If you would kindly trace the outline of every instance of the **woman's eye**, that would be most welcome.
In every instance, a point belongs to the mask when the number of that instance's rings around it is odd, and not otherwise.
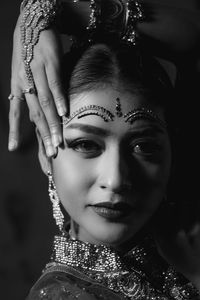
[[[133,154],[137,154],[145,156],[153,156],[157,154],[158,154],[161,149],[160,145],[154,141],[143,141],[135,144],[132,148],[133,150],[132,149]]]
[[[70,148],[74,150],[74,151],[86,154],[97,155],[101,153],[102,149],[100,145],[96,142],[91,140],[76,140],[74,141],[66,141],[69,149]]]

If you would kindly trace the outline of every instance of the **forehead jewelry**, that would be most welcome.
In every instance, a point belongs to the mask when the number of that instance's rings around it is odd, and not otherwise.
[[[134,121],[141,119],[146,119],[159,123],[162,127],[166,128],[167,126],[166,122],[165,122],[158,117],[153,111],[149,109],[144,107],[132,110],[124,114],[123,114],[121,105],[120,98],[116,98],[115,113],[116,114],[114,114],[105,108],[101,106],[95,105],[90,105],[82,107],[74,112],[71,116],[67,117],[63,117],[63,124],[65,128],[69,122],[76,118],[80,119],[87,116],[95,115],[100,117],[106,122],[114,121],[116,117],[119,118],[123,117],[125,123],[133,124]]]
[[[71,116],[67,117],[63,117],[63,125],[65,126],[72,120],[77,117],[79,119],[83,118],[83,117],[91,115],[95,115],[100,117],[106,122],[113,121],[114,119],[114,115],[108,110],[101,106],[95,105],[87,105],[89,106],[85,106],[75,111]]]
[[[126,123],[133,124],[134,121],[141,119],[147,119],[151,121],[155,121],[161,125],[162,127],[166,128],[167,126],[166,122],[165,122],[158,117],[152,110],[144,108],[139,108],[141,109],[135,109],[127,113],[128,114],[123,115],[124,118]]]
[[[120,117],[124,114],[122,114],[122,110],[120,100],[119,98],[116,99],[115,114],[119,117]]]

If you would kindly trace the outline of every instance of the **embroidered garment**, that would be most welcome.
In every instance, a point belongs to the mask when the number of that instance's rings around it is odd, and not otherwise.
[[[179,274],[162,259],[157,252],[157,250],[152,238],[146,237],[141,244],[135,247],[122,257],[122,256],[113,249],[104,245],[94,245],[89,243],[85,243],[71,238],[67,235],[55,236],[54,243],[54,248],[50,263],[47,264],[42,275],[33,287],[28,295],[27,300],[43,299],[60,300],[65,299],[94,300],[98,299],[105,300],[123,300],[127,299],[131,300],[136,299],[144,300],[191,299],[198,299],[198,294],[193,285],[186,280],[183,276]]]

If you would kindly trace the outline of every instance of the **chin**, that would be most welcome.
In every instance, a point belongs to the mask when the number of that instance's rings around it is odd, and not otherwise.
[[[88,242],[96,244],[105,244],[109,246],[113,246],[115,247],[124,243],[131,239],[135,234],[138,230],[135,228],[131,228],[126,224],[115,223],[111,223],[103,224],[100,226],[97,222],[94,226],[94,224],[90,226],[86,226],[84,231],[80,235],[80,239],[86,241],[84,242]]]

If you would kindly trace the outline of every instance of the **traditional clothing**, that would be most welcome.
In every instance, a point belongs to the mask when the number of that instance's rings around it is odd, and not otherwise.
[[[42,275],[33,287],[30,292],[27,300],[44,299],[67,299],[94,300],[99,299],[104,300],[147,299],[156,300],[179,299],[198,299],[198,293],[192,284],[165,262],[158,253],[153,239],[149,236],[145,237],[141,243],[123,256],[112,248],[104,245],[96,245],[83,242],[70,237],[68,233],[54,237],[54,248],[50,263],[46,265]]]

